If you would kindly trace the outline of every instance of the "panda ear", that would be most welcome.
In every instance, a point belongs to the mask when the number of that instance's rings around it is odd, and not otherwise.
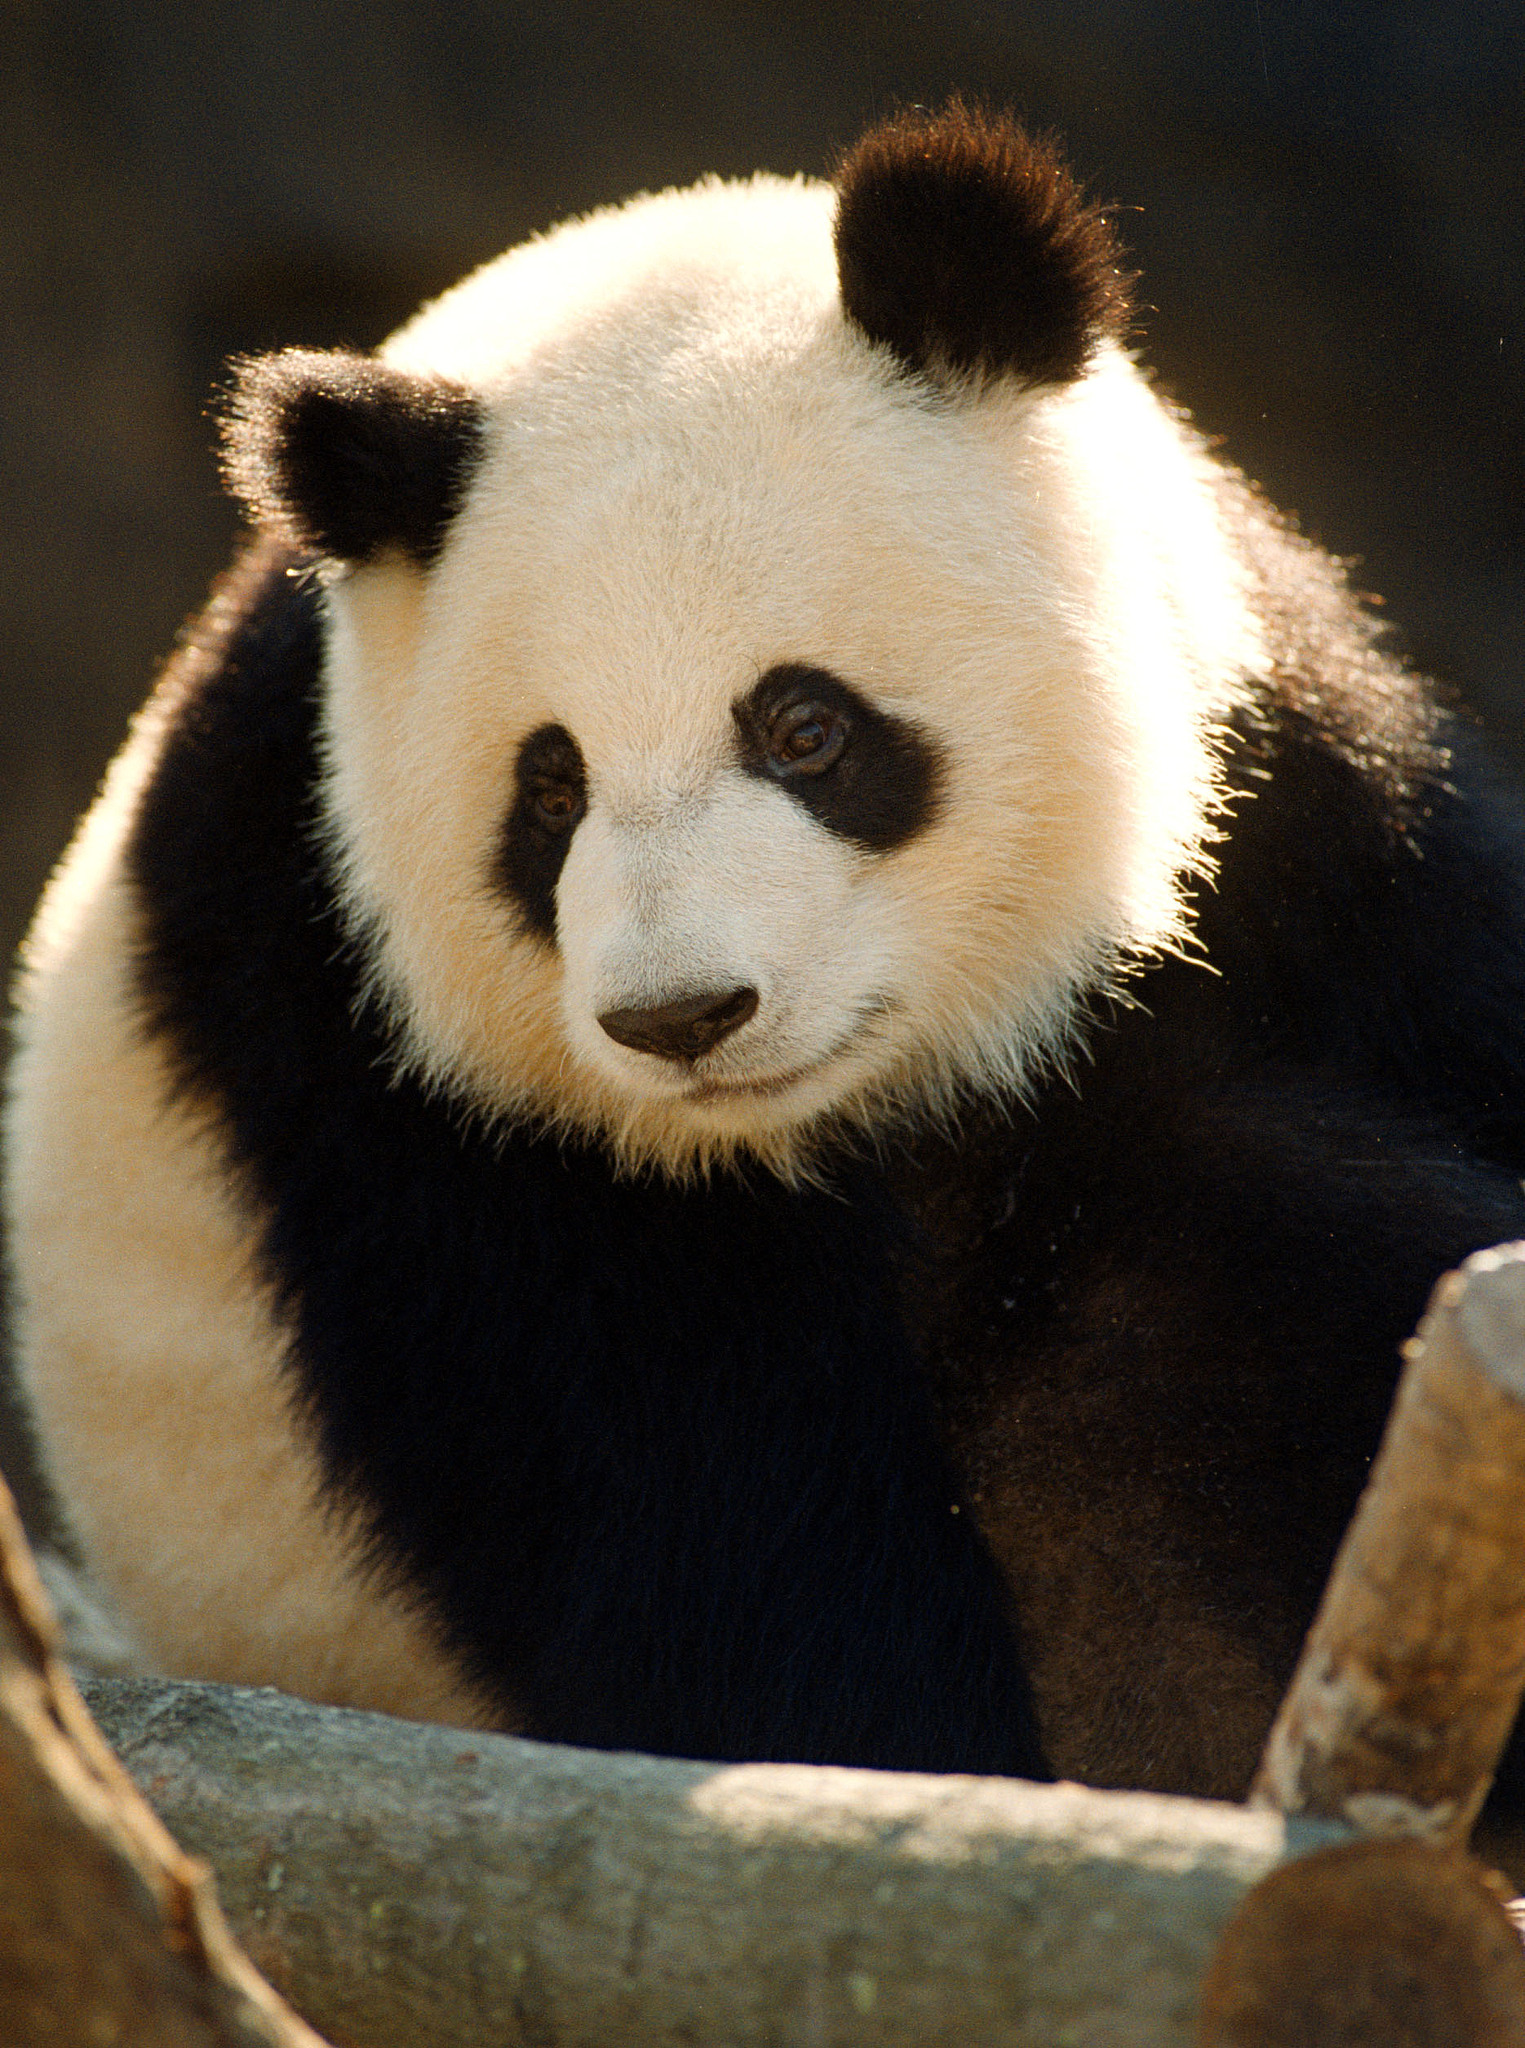
[[[908,111],[868,131],[838,168],[835,239],[842,302],[847,315],[870,339],[889,348],[909,369],[936,376],[953,372],[1012,376],[1029,385],[1064,384],[1083,374],[1100,340],[1126,331],[1131,283],[1110,224],[1100,209],[1087,203],[1051,144],[1030,136],[1009,117],[991,115],[955,100],[939,113]]]
[[[479,457],[484,435],[483,405],[470,391],[447,380],[411,374],[359,353],[291,350],[235,364],[235,383],[222,427],[225,480],[253,518],[301,549],[360,564],[389,548],[401,548],[425,567],[435,559]]]

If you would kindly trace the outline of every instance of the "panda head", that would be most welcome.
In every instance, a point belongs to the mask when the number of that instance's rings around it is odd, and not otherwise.
[[[1211,731],[1253,651],[1239,577],[1217,534],[1205,461],[1119,348],[1126,299],[1109,230],[1050,153],[1008,124],[955,109],[874,130],[846,160],[835,187],[762,178],[647,196],[512,251],[427,308],[374,358],[294,352],[246,364],[228,428],[231,479],[259,520],[327,562],[326,815],[338,883],[409,1064],[479,1112],[598,1134],[623,1161],[681,1172],[740,1151],[797,1173],[826,1134],[950,1110],[968,1090],[1018,1095],[1043,1063],[1062,1059],[1090,998],[1152,952],[1183,941],[1182,879],[1203,866],[1215,791]]]

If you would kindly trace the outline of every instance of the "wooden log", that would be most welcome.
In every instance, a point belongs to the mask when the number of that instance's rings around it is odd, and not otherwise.
[[[1481,1252],[1438,1283],[1417,1334],[1406,1347],[1406,1367],[1387,1432],[1266,1749],[1251,1801],[1283,1812],[1342,1818],[1363,1833],[1408,1836],[1441,1845],[1466,1842],[1525,1688],[1525,1244]]]
[[[1273,1873],[1252,1891],[1230,1922],[1204,1984],[1197,2048],[1457,2048],[1518,2048],[1525,2039],[1525,1952],[1503,1904],[1499,1885],[1464,1854],[1410,1839],[1368,1839],[1320,1851]]]
[[[992,2048],[1183,2048],[1191,2040],[1199,1982],[1225,1922],[1252,1885],[1286,1858],[1344,1833],[1227,1805],[1006,1781],[773,1765],[727,1767],[582,1751],[306,1705],[271,1692],[128,1680],[92,1684],[88,1697],[126,1766],[180,1836],[213,1863],[232,1923],[264,1970],[334,2038],[375,2048],[461,2048],[461,2044],[837,2044],[881,2048],[961,2040]]]
[[[8,1492],[0,1481],[0,2042],[7,2048],[324,2048],[318,2037],[258,1977],[231,1940],[217,1907],[208,1871],[181,1852],[103,1744],[55,1650],[53,1624]]]

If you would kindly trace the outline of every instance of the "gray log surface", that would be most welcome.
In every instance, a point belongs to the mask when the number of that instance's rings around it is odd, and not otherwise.
[[[787,1765],[718,1766],[583,1751],[309,1705],[276,1693],[179,1682],[99,1679],[86,1686],[90,1706],[127,1769],[186,1847],[213,1863],[226,1913],[257,1964],[335,2041],[382,2048],[621,2048],[972,2043],[992,2048],[1167,2048],[1191,2042],[1199,1984],[1226,1921],[1249,1889],[1288,1857],[1349,1836],[1343,1828],[1220,1804],[1082,1788]]]

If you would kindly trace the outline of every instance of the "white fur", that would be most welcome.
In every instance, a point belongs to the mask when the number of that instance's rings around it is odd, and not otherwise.
[[[425,311],[386,350],[394,363],[463,379],[490,396],[490,450],[433,575],[391,559],[332,586],[328,800],[338,867],[415,1065],[480,1112],[542,1117],[602,1132],[627,1158],[679,1169],[740,1147],[797,1171],[825,1119],[881,1129],[896,1107],[946,1109],[965,1088],[1021,1091],[1039,1062],[1063,1056],[1084,1000],[1149,952],[1182,943],[1181,879],[1204,866],[1215,790],[1211,727],[1259,653],[1238,570],[1217,530],[1204,457],[1115,349],[1075,386],[1036,394],[973,386],[939,401],[903,378],[844,321],[836,294],[827,188],[761,179],[645,198],[513,251]],[[886,857],[856,851],[737,765],[731,704],[781,662],[815,663],[928,729],[949,757],[947,800],[933,828]],[[547,721],[569,728],[589,765],[592,808],[573,841],[558,893],[559,955],[516,931],[511,910],[485,883],[519,742]],[[690,1072],[614,1044],[595,1022],[599,1011],[744,984],[760,990],[758,1013]]]

